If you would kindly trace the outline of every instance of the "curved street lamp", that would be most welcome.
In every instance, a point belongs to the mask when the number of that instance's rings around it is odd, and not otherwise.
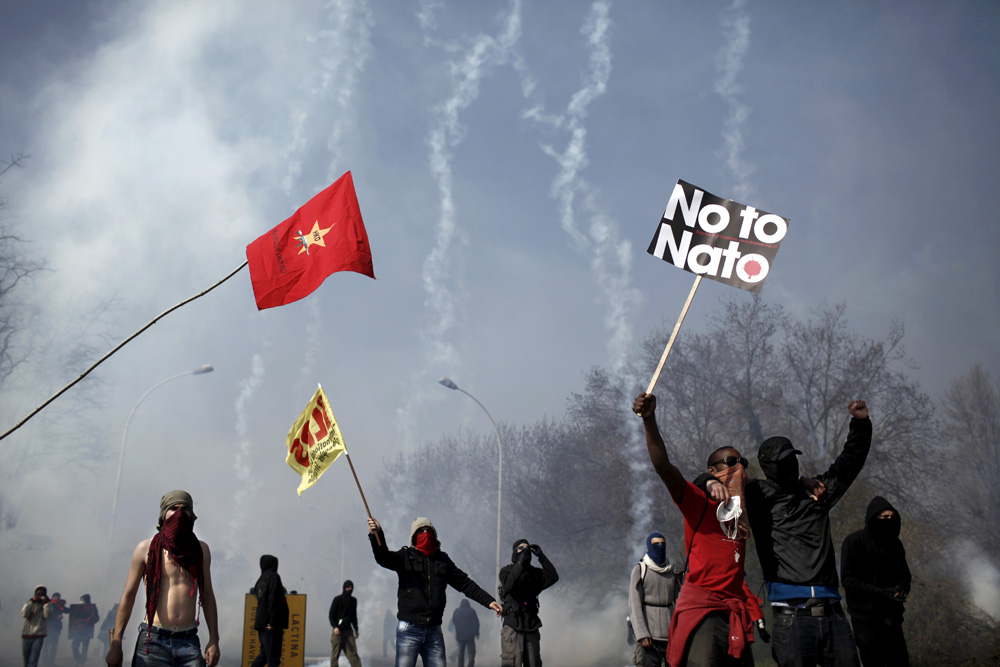
[[[214,368],[209,363],[191,370],[168,377],[153,386],[140,397],[130,412],[124,427],[120,451],[117,473],[112,513],[109,531],[108,544],[108,553],[110,558],[113,541],[119,497],[126,441],[129,425],[140,404],[156,389],[170,381],[189,375],[199,375],[213,372]],[[108,568],[106,564],[105,577]]]
[[[499,431],[495,422],[489,412],[483,404],[471,394],[458,386],[450,378],[444,377],[439,380],[440,384],[450,389],[459,391],[470,397],[486,414],[493,426],[497,441],[499,462],[498,467],[497,521],[496,571],[496,579],[499,580],[500,560],[501,514],[502,474],[502,445]]]

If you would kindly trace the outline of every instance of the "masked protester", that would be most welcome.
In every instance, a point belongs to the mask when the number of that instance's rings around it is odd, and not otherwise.
[[[211,579],[211,555],[208,545],[197,538],[192,530],[196,517],[191,495],[181,489],[165,494],[161,499],[156,535],[138,544],[133,553],[124,592],[120,600],[110,647],[105,661],[111,667],[117,667],[123,663],[122,643],[133,608],[139,585],[145,579],[146,602],[144,620],[140,625],[132,661],[132,667],[156,666],[160,667],[200,665],[202,660],[198,628],[203,610],[209,636],[204,653],[204,660],[208,667],[215,667],[219,660],[219,642],[217,606]]]
[[[713,479],[713,489],[707,491],[686,480],[671,462],[655,418],[656,398],[650,394],[641,394],[634,400],[633,411],[643,419],[649,459],[684,517],[685,539],[688,565],[686,579],[671,614],[666,654],[669,667],[702,665],[724,667],[754,665],[751,644],[754,640],[754,625],[762,616],[758,599],[749,592],[744,580],[746,541],[745,531],[739,529],[743,508],[741,501],[726,492],[726,487],[731,486],[738,491],[743,479],[741,472],[723,473],[730,468],[745,468],[746,462],[735,448],[727,447],[714,451],[708,459],[708,472],[720,475],[731,483],[724,486]]]
[[[820,664],[830,667],[857,667],[859,663],[853,636],[840,602],[839,585],[829,513],[860,473],[871,446],[872,426],[865,401],[856,400],[847,405],[851,418],[849,432],[843,450],[827,471],[815,477],[812,491],[800,480],[797,456],[802,453],[785,437],[772,437],[761,443],[757,457],[766,480],[749,480],[745,490],[749,520],[774,616],[772,654],[779,667]]]
[[[88,593],[80,597],[80,604],[71,605],[69,611],[69,625],[67,635],[71,642],[72,653],[75,661],[80,664],[86,661],[89,647],[89,641],[94,637],[94,627],[101,618],[96,605],[91,602],[91,597]]]
[[[63,626],[62,619],[62,615],[69,613],[69,608],[59,592],[54,592],[50,600],[52,607],[52,614],[47,623],[47,633],[42,652],[42,662],[49,667],[54,667],[60,636]]]
[[[446,600],[446,588],[450,586],[474,601],[495,611],[498,617],[502,610],[500,604],[480,587],[441,550],[436,530],[427,517],[418,517],[411,525],[409,545],[390,553],[380,524],[373,518],[368,519],[369,537],[375,560],[382,567],[396,572],[398,577],[397,605],[396,650],[395,667],[414,667],[419,654],[425,667],[446,667],[444,640],[441,626]]]
[[[33,595],[22,607],[21,616],[25,619],[22,630],[22,654],[24,667],[37,667],[39,658],[47,632],[47,620],[52,616],[52,606],[47,595],[47,587],[39,585],[35,589]]]
[[[343,651],[351,667],[361,667],[361,663],[356,646],[356,639],[359,635],[358,629],[357,600],[353,595],[354,585],[350,579],[343,582],[342,594],[333,599],[329,612],[329,621],[333,629],[331,639],[332,646],[331,667],[338,665],[341,651]]]
[[[284,631],[289,625],[289,609],[284,588],[278,571],[278,559],[274,555],[261,555],[259,563],[261,574],[254,586],[253,591],[257,599],[257,609],[253,628],[258,632],[260,650],[250,667],[277,667],[281,661]]]
[[[899,512],[884,498],[876,495],[869,504],[865,516],[865,528],[847,536],[843,542],[841,554],[841,576],[855,637],[861,660],[865,667],[909,666],[908,654],[902,630],[904,604],[910,589],[911,579],[903,545],[899,538],[901,520]]]
[[[540,667],[542,663],[540,653],[540,626],[538,595],[558,581],[557,571],[538,545],[532,545],[524,538],[515,542],[512,548],[511,564],[504,566],[499,573],[499,592],[503,607],[503,626],[501,634],[501,667]],[[540,568],[530,564],[533,554],[538,557]]]
[[[642,667],[658,667],[666,662],[669,628],[675,602],[680,591],[682,580],[667,558],[665,539],[661,533],[653,532],[646,538],[646,553],[632,571],[629,586],[629,616],[641,659],[638,663]]]

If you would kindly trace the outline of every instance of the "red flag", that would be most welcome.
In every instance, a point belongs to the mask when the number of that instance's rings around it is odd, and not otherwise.
[[[248,245],[246,250],[253,289],[258,309],[280,306],[302,299],[313,291],[333,272],[350,270],[374,278],[371,253],[351,175],[349,171],[334,183],[311,199],[286,220]]]

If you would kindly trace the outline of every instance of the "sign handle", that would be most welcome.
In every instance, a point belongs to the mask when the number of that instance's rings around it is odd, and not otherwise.
[[[648,386],[646,391],[647,395],[652,393],[666,360],[673,345],[702,278],[702,274],[698,274],[695,279],[692,287],[673,330],[667,343],[658,365]]]

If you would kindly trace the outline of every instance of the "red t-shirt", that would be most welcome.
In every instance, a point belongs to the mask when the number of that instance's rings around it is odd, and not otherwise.
[[[683,499],[678,505],[685,521],[685,549],[690,552],[686,581],[725,597],[745,599],[744,582],[746,540],[726,538],[716,516],[717,503],[706,497],[703,491],[687,481]]]

